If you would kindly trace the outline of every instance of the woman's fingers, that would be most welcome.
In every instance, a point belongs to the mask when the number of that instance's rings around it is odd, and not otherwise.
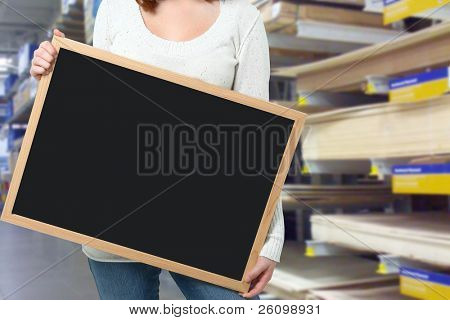
[[[267,269],[268,266],[258,260],[257,264],[254,267],[247,275],[246,274],[245,281],[248,283],[252,281],[258,277],[263,271]]]
[[[33,65],[31,68],[30,73],[32,76],[39,80],[44,73],[45,75],[46,70],[43,68],[39,66]]]
[[[34,77],[39,80],[42,75],[46,75],[51,71],[52,67],[57,55],[57,51],[49,41],[44,41],[46,42],[41,43],[38,49],[34,53],[34,57],[32,61],[32,67],[30,70],[30,74]]]
[[[244,298],[251,298],[259,294],[263,291],[267,284],[270,280],[271,276],[271,273],[267,270],[262,274],[253,282],[253,286],[249,292],[244,294],[243,295]]]
[[[46,61],[50,63],[51,63],[54,61],[55,57],[50,54],[49,52],[42,48],[40,48],[35,51],[34,55],[35,59],[37,57],[41,58]]]
[[[58,53],[50,41],[46,41],[41,43],[39,47],[34,53],[34,57],[32,62],[32,66],[30,70],[30,74],[34,77],[39,80],[42,75],[48,74],[51,70]],[[56,28],[53,32],[55,36],[61,37],[65,37],[64,33],[57,29]]]
[[[55,36],[61,37],[65,38],[65,34],[59,30],[58,29],[54,29],[54,32],[53,32]]]
[[[36,66],[43,68],[43,69],[47,70],[51,69],[51,63],[38,56],[37,56],[33,59],[32,63],[35,67]]]
[[[245,298],[251,298],[262,292],[267,284],[271,278],[276,265],[276,262],[264,257],[259,256],[257,262],[253,268],[245,277],[245,282],[250,283],[251,281],[251,287],[249,292],[241,295]]]
[[[39,80],[41,76],[50,73],[58,53],[50,41],[46,41],[41,43],[39,47],[34,53],[34,57],[32,62],[32,66],[30,70],[30,74],[34,77]],[[64,33],[57,29],[54,30],[54,35],[60,37],[65,37]]]
[[[54,58],[57,56],[57,52],[55,48],[53,46],[49,41],[44,41],[46,42],[42,42],[40,46],[40,49],[42,49],[46,51],[48,53]]]

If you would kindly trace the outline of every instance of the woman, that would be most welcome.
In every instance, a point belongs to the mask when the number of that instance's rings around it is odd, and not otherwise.
[[[255,7],[245,0],[103,0],[98,12],[94,34],[94,46],[132,59],[180,73],[220,86],[262,99],[268,99],[268,85],[270,74],[270,68],[267,38],[261,16]],[[89,259],[89,264],[102,299],[159,299],[159,279],[160,269],[101,252],[84,246],[83,250]],[[280,257],[284,238],[284,223],[281,205],[279,202],[266,240],[256,265],[246,276],[246,281],[251,282],[251,290],[241,296],[236,292],[174,273],[170,273],[187,299],[230,299],[257,298],[268,282]],[[38,79],[50,72],[57,54],[50,42],[43,42],[35,53],[30,74]],[[55,30],[55,36],[65,36],[61,32]]]

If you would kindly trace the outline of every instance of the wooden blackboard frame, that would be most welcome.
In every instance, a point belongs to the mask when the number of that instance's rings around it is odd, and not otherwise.
[[[293,120],[294,124],[283,155],[280,166],[270,193],[244,273],[245,275],[255,264],[266,238],[279,196],[299,140],[306,115],[295,110],[257,99],[194,79],[135,61],[86,45],[64,38],[54,37],[52,43],[58,52],[61,48],[81,54],[88,57],[97,59],[162,79],[187,87],[205,92],[237,103],[268,112],[276,116]],[[94,248],[131,259],[218,285],[242,292],[247,292],[250,284],[241,279],[240,281],[206,271],[128,248],[54,226],[27,218],[13,213],[13,208],[33,141],[52,76],[52,73],[41,78],[36,97],[9,190],[1,218],[3,221],[80,244],[88,245]]]

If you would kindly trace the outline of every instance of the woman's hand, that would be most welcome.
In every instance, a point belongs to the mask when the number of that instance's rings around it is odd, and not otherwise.
[[[46,41],[41,43],[39,47],[34,53],[34,57],[32,61],[32,65],[30,71],[31,76],[32,76],[38,80],[40,80],[43,75],[48,75],[52,69],[57,56],[57,51],[49,41]],[[65,37],[63,33],[56,29],[54,31],[54,36]]]
[[[251,282],[251,287],[249,292],[242,295],[245,298],[251,298],[261,293],[265,287],[272,277],[273,272],[277,264],[276,262],[264,257],[259,256],[256,264],[252,270],[246,275],[245,280],[247,282]]]

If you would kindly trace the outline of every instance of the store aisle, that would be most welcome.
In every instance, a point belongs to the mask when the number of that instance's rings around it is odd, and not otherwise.
[[[5,299],[62,299],[66,300],[77,299],[99,299],[95,286],[86,258],[78,245],[4,223],[0,221],[0,298]],[[163,272],[161,276],[161,299],[183,299],[183,296],[167,272]],[[74,252],[64,260],[63,258]]]

